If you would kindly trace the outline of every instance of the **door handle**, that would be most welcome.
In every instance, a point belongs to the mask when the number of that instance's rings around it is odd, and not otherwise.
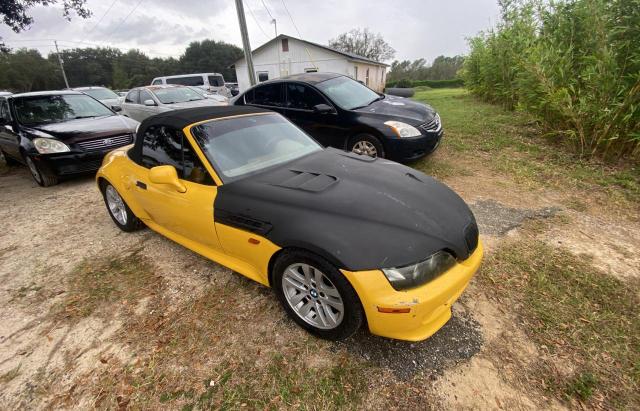
[[[147,185],[144,183],[140,181],[136,181],[136,186],[144,190],[146,190],[147,189]]]

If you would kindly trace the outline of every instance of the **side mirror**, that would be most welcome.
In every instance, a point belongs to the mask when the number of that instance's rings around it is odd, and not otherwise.
[[[114,112],[121,112],[122,110],[121,106],[117,105],[112,105],[111,108]]]
[[[156,105],[155,101],[151,99],[148,99],[143,102],[143,104],[146,106],[156,106]]]
[[[181,193],[185,193],[187,191],[186,187],[179,179],[175,167],[168,165],[161,166],[157,166],[150,169],[149,174],[149,178],[152,183],[157,184],[164,184],[168,185],[172,187],[177,191]]]
[[[330,106],[326,104],[318,104],[313,107],[313,111],[316,113],[322,114],[331,113],[333,110],[334,109]]]

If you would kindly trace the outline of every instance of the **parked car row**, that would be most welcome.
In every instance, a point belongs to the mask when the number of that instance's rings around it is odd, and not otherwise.
[[[138,87],[128,91],[124,99],[105,87],[83,87],[64,92],[31,93],[0,96],[3,107],[3,128],[0,132],[0,149],[10,161],[27,164],[39,185],[54,185],[60,176],[83,171],[95,171],[100,164],[100,156],[110,149],[133,142],[132,133],[123,131],[121,126],[125,124],[129,127],[152,116],[169,111],[194,107],[228,105],[228,98],[218,93],[223,85],[214,72],[206,74],[163,77],[154,79],[153,83],[164,84]],[[400,161],[411,161],[429,154],[437,148],[444,133],[438,113],[429,106],[406,99],[377,93],[347,76],[328,73],[306,73],[260,83],[235,97],[230,103],[237,106],[252,106],[268,109],[282,114],[324,146],[334,147],[373,157],[382,157]],[[91,147],[92,155],[79,155],[80,141],[107,139],[100,146],[97,141]],[[40,151],[32,142],[36,137],[59,140],[61,144],[50,143],[46,148],[42,145],[48,140],[40,140]],[[187,79],[196,84],[205,83],[206,87],[169,84],[176,81],[185,83]],[[134,120],[129,122],[116,116],[115,112]],[[72,135],[71,146],[67,146],[67,135]],[[210,83],[215,84],[218,89],[211,89]]]

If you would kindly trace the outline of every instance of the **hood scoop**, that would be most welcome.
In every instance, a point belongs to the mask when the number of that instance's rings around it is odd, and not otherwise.
[[[324,174],[293,170],[288,170],[295,174],[283,182],[275,185],[282,187],[312,192],[320,192],[325,190],[334,184],[338,182],[338,178],[336,177]]]

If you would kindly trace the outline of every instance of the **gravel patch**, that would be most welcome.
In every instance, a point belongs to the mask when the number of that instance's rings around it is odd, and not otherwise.
[[[425,341],[414,343],[383,338],[369,334],[368,330],[362,330],[353,337],[341,343],[337,343],[350,352],[360,356],[376,365],[390,369],[400,379],[407,380],[419,373],[425,373],[435,379],[438,375],[442,375],[445,369],[471,357],[478,353],[483,343],[480,324],[466,313],[455,313],[446,325],[435,334]]]
[[[479,229],[482,234],[488,235],[501,236],[506,234],[510,231],[521,226],[526,219],[543,219],[555,216],[562,209],[558,207],[548,207],[537,209],[521,209],[508,207],[494,200],[490,199],[488,200],[480,200],[470,205],[479,225]]]

